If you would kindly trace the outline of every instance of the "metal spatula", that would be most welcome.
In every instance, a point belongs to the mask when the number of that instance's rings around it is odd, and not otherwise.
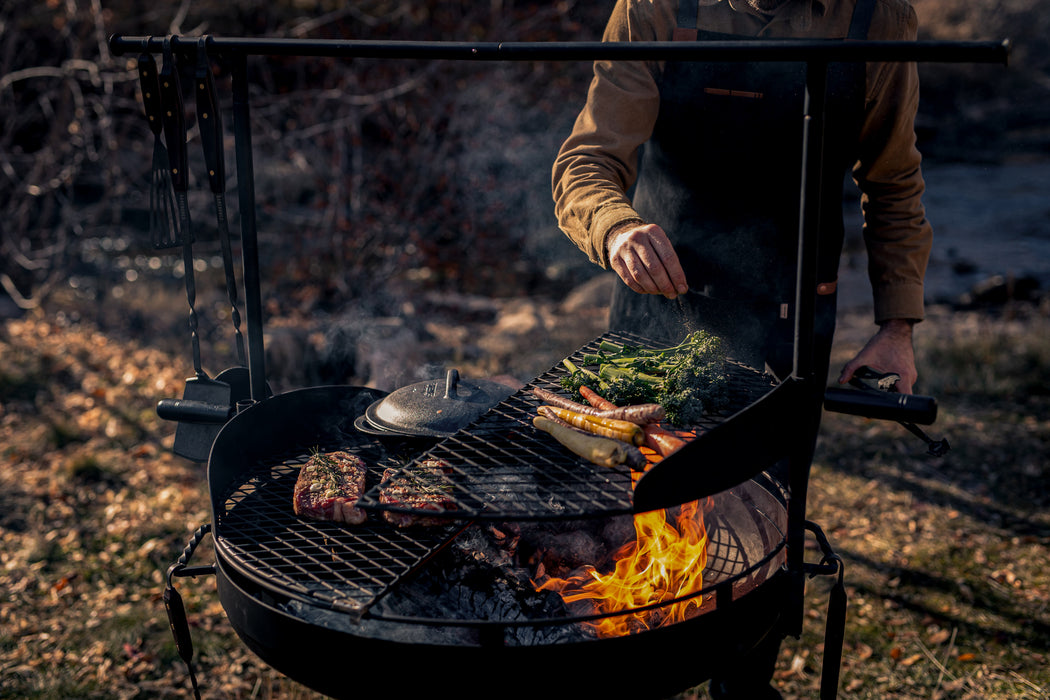
[[[150,129],[154,135],[154,143],[151,170],[150,203],[150,236],[155,249],[164,249],[181,245],[181,233],[175,205],[167,151],[161,137],[163,129],[163,115],[157,66],[152,54],[145,51],[136,59],[144,108]]]
[[[194,264],[192,249],[193,238],[187,197],[188,183],[188,166],[187,141],[182,90],[170,37],[164,40],[162,67],[159,76],[161,105],[165,138],[169,157],[169,170],[178,212],[178,237],[182,246],[194,369],[195,375],[187,379],[181,407],[186,411],[178,422],[173,449],[176,453],[195,461],[206,461],[212,443],[223,423],[194,421],[191,417],[209,411],[220,414],[232,412],[230,384],[210,378],[202,368],[198,330],[198,319],[195,307],[196,294]]]

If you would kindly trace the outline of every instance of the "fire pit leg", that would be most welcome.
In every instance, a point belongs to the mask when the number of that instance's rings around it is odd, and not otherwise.
[[[837,696],[841,663],[847,603],[847,597],[844,584],[844,566],[840,557],[835,553],[821,528],[811,521],[805,521],[805,529],[813,533],[821,549],[823,557],[818,565],[806,565],[805,570],[812,577],[818,575],[836,575],[837,579],[830,592],[827,613],[823,660],[821,676],[820,700],[834,700]]]

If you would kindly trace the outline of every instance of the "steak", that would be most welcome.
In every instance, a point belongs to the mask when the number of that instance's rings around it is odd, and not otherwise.
[[[451,485],[443,476],[451,471],[447,463],[439,459],[426,459],[416,467],[401,469],[389,468],[384,472],[380,489],[380,503],[420,511],[435,511],[442,512],[458,509],[451,496]],[[384,511],[383,516],[386,521],[398,527],[423,526],[435,526],[447,523],[449,519],[436,516],[429,516],[424,514]]]
[[[366,513],[355,505],[364,492],[367,470],[365,462],[355,455],[342,451],[327,453],[314,452],[301,469],[293,492],[293,507],[296,515],[311,520],[339,522],[358,525],[366,520]]]

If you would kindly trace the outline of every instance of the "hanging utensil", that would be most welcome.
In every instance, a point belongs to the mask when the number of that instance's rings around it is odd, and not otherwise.
[[[150,129],[154,136],[154,143],[151,170],[150,203],[149,207],[150,215],[149,225],[151,240],[155,249],[169,248],[182,244],[173,192],[167,151],[162,139],[163,119],[157,65],[152,55],[144,47],[143,52],[138,56],[137,65],[144,108]]]
[[[231,386],[231,399],[234,403],[251,398],[250,376],[248,372],[244,338],[240,328],[241,319],[238,304],[238,294],[225,197],[226,192],[223,129],[216,88],[207,49],[209,37],[205,35],[198,39],[195,82],[196,112],[209,184],[214,197],[227,292],[234,331],[235,344],[239,366],[226,369],[216,377]]]
[[[198,327],[198,318],[195,307],[196,297],[194,262],[192,247],[193,240],[187,194],[188,188],[188,170],[187,137],[181,84],[170,36],[163,42],[163,61],[159,77],[165,139],[168,148],[170,172],[178,212],[180,239],[183,252],[184,272],[189,310],[194,376],[186,380],[182,405],[185,409],[211,407],[216,412],[232,413],[231,390],[229,383],[210,378],[202,368]],[[173,449],[176,453],[195,461],[205,461],[222,423],[196,422],[180,418],[177,428]]]

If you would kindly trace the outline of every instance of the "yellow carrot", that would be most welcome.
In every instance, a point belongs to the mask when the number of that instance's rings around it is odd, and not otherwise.
[[[551,406],[541,407],[548,410],[557,417],[573,426],[595,434],[619,440],[636,446],[644,443],[644,434],[638,425],[627,421],[601,417],[575,412],[567,409]]]

